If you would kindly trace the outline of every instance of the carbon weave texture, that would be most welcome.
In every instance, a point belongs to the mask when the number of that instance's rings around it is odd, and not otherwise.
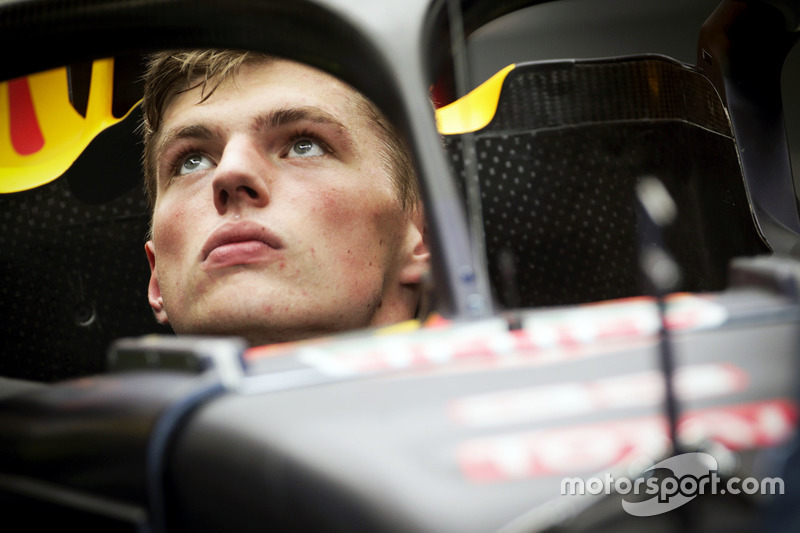
[[[652,175],[663,182],[679,206],[679,220],[665,231],[666,243],[682,268],[681,290],[702,291],[721,290],[727,283],[727,264],[732,257],[767,252],[754,224],[742,179],[736,147],[730,131],[721,102],[705,78],[668,60],[651,59],[593,64],[587,69],[570,62],[520,65],[506,79],[495,119],[486,128],[473,134],[488,264],[494,292],[503,306],[520,307],[567,305],[642,294],[638,262],[639,245],[634,192],[638,179]],[[451,163],[465,193],[464,138],[453,135],[445,140]]]
[[[52,381],[97,373],[104,370],[106,348],[115,338],[153,333],[169,333],[168,329],[157,324],[147,302],[149,270],[143,248],[149,221],[149,215],[140,183],[137,160],[140,147],[130,141],[129,132],[123,132],[124,141],[111,152],[109,138],[98,138],[81,157],[87,156],[93,161],[79,160],[66,175],[47,185],[26,192],[0,196],[0,219],[4,228],[0,234],[0,304],[4,310],[0,331],[0,375],[42,381]],[[113,136],[135,125],[134,117],[107,131]],[[91,192],[100,203],[89,203],[76,197],[75,191]],[[70,173],[75,169],[82,171],[80,177]],[[126,190],[120,190],[120,183],[127,183]]]

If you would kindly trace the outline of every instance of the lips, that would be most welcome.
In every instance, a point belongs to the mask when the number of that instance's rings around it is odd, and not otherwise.
[[[265,256],[282,249],[283,245],[279,237],[262,225],[248,221],[233,223],[228,223],[215,230],[204,244],[201,251],[201,263],[210,263],[235,264],[253,262],[261,259]]]

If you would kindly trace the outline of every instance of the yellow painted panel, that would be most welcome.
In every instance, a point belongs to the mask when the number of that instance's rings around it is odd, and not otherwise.
[[[444,135],[460,134],[479,130],[489,124],[496,113],[500,92],[504,81],[509,72],[515,68],[515,64],[511,64],[503,69],[466,95],[452,103],[437,110],[436,115],[438,131]]]

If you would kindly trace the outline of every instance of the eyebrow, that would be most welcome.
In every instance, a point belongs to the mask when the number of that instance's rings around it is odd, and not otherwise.
[[[210,140],[219,137],[219,134],[209,127],[202,125],[191,125],[175,129],[167,130],[156,142],[156,147],[154,151],[156,164],[160,162],[166,149],[172,144],[182,139],[187,139]]]
[[[259,129],[277,129],[301,122],[310,122],[318,124],[334,126],[348,148],[352,148],[353,142],[346,126],[334,116],[318,107],[308,106],[282,108],[256,116],[253,120],[254,126]],[[156,161],[160,160],[169,145],[183,139],[212,140],[218,138],[222,135],[211,127],[200,124],[196,124],[166,131],[157,142],[156,148],[154,152]]]
[[[278,129],[302,122],[309,122],[322,125],[335,127],[342,143],[346,149],[352,150],[354,143],[349,132],[349,128],[333,115],[322,109],[312,106],[299,106],[301,107],[283,108],[279,109],[257,116],[254,121],[254,125],[259,129]]]
[[[316,123],[333,125],[343,131],[348,130],[338,119],[329,113],[317,107],[309,106],[301,106],[303,107],[285,108],[266,113],[256,118],[255,122],[258,127],[278,128],[298,122],[305,121]]]

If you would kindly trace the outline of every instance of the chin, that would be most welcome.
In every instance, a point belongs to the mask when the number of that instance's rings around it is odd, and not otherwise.
[[[309,314],[305,313],[306,320],[301,320],[286,313],[272,311],[266,312],[260,309],[252,310],[243,313],[241,306],[227,310],[221,309],[216,311],[212,318],[206,317],[195,319],[172,325],[175,332],[180,335],[190,335],[231,336],[244,338],[250,346],[256,346],[302,340],[336,333],[343,330],[352,328],[331,326],[320,320],[314,321],[306,319]]]

